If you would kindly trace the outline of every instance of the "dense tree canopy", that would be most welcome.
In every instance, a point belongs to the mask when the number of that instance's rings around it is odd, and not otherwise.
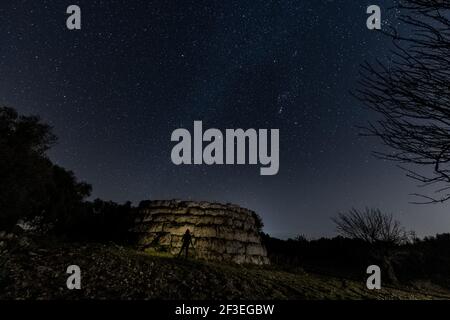
[[[19,219],[30,219],[40,215],[45,221],[53,223],[57,226],[66,223],[69,218],[76,210],[84,198],[90,194],[91,188],[88,184],[78,182],[73,173],[53,164],[46,155],[46,151],[56,142],[56,138],[52,131],[50,126],[42,122],[38,117],[19,115],[14,109],[6,107],[0,107],[0,229],[8,229],[14,226]]]

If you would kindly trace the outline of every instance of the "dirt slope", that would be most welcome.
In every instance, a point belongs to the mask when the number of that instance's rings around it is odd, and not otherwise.
[[[61,243],[56,241],[32,241],[24,237],[19,245],[4,240],[0,242],[0,299],[450,299],[450,292],[425,285],[426,289],[408,288],[399,289],[385,288],[379,291],[368,291],[363,283],[300,271],[294,272],[283,271],[272,266],[265,267],[218,264],[153,255],[114,245]],[[82,290],[67,290],[66,285],[67,276],[66,270],[69,265],[78,265],[82,269]]]

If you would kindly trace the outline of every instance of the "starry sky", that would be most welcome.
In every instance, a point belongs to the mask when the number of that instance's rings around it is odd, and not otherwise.
[[[75,173],[78,178],[93,184],[93,196],[117,202],[172,198],[231,202],[257,211],[264,219],[266,233],[283,238],[303,234],[308,237],[332,236],[336,231],[330,217],[349,208],[377,207],[394,214],[406,227],[424,235],[450,231],[450,215],[445,204],[423,206],[410,204],[415,199],[408,194],[418,191],[414,181],[410,180],[392,163],[375,159],[370,152],[384,149],[377,140],[359,136],[357,127],[377,118],[349,94],[358,79],[359,64],[376,59],[389,62],[390,44],[386,38],[366,28],[366,7],[377,3],[383,10],[383,24],[397,24],[395,13],[387,10],[394,2],[385,0],[341,0],[217,1],[213,0],[153,1],[111,1],[93,0],[53,1],[11,0],[0,3],[0,104],[10,106],[25,114],[38,114],[53,127],[60,140],[49,154],[52,160]],[[204,128],[280,128],[280,170],[277,176],[259,176],[259,166],[174,166],[171,161],[171,132],[178,128],[193,129],[193,120],[202,120]],[[70,31],[66,28],[66,8],[73,4],[80,5],[82,13],[82,30]]]

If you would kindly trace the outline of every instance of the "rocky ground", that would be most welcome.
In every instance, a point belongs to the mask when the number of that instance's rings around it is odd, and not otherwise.
[[[37,240],[22,236],[18,238],[3,238],[0,242],[0,299],[191,299],[450,299],[450,291],[419,282],[415,287],[401,288],[387,288],[377,291],[368,291],[363,283],[310,273],[299,270],[284,271],[277,267],[271,266],[262,267],[219,264],[192,260],[186,260],[140,252],[133,249],[110,244],[82,244],[66,243],[54,240]],[[82,290],[67,290],[66,285],[67,276],[66,270],[69,265],[79,265],[82,273]]]

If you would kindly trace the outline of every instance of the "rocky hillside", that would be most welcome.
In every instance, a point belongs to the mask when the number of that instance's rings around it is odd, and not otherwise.
[[[34,240],[24,237],[0,240],[0,299],[168,299],[446,299],[450,298],[450,292],[435,288],[386,288],[379,291],[368,291],[362,283],[310,273],[306,273],[301,270],[285,271],[273,266],[256,266],[228,264],[179,259],[154,255],[115,245],[62,243],[54,240]],[[66,289],[67,267],[73,264],[80,266],[82,274],[82,290],[71,290]]]

